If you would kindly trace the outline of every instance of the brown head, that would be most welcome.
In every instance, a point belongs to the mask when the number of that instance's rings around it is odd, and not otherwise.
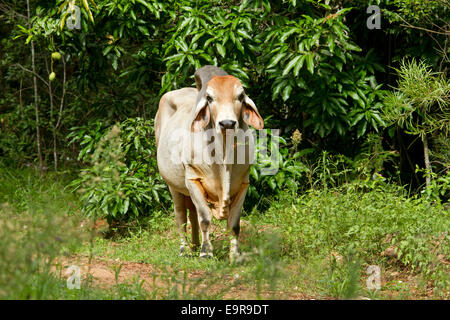
[[[208,81],[204,90],[200,90],[200,96],[196,107],[194,120],[191,126],[191,131],[196,132],[201,131],[211,122],[219,134],[227,129],[235,129],[239,128],[239,121],[243,121],[256,129],[263,129],[264,123],[254,103],[245,93],[241,83],[236,77],[229,75],[214,76]]]

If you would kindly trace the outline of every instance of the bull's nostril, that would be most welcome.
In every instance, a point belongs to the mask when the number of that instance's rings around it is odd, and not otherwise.
[[[222,130],[223,129],[234,129],[235,125],[236,125],[236,121],[232,120],[222,120],[224,121],[220,121],[219,124]]]

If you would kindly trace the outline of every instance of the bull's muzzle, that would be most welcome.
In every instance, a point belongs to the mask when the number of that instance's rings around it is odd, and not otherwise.
[[[231,120],[224,120],[219,122],[219,125],[222,130],[230,129],[234,129],[236,125],[237,121]]]

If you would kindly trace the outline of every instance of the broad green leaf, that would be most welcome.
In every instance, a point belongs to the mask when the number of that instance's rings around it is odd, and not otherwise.
[[[298,28],[296,27],[292,27],[291,29],[286,32],[283,33],[280,39],[280,42],[284,42],[289,36],[298,30]]]
[[[352,91],[346,91],[347,95],[349,95],[352,99],[357,100],[361,99],[360,98],[356,92]]]
[[[272,89],[272,100],[276,100],[275,99],[279,94],[282,88],[283,88],[289,83],[285,80],[281,80],[283,81],[278,82],[275,87],[276,88]]]
[[[344,42],[344,47],[346,50],[350,50],[360,52],[363,50],[359,47],[350,43],[346,42],[345,44]]]
[[[273,57],[272,58],[267,67],[267,69],[268,69],[274,66],[285,56],[286,56],[287,53],[285,52],[283,52],[278,54]]]
[[[150,36],[150,34],[148,30],[145,26],[138,26],[138,30],[146,36]]]
[[[241,29],[237,31],[238,34],[242,36],[242,37],[250,40],[252,39],[250,35],[244,30]]]
[[[288,63],[283,71],[282,76],[286,76],[289,72],[296,64],[302,57],[302,55],[299,55],[294,58]]]
[[[367,122],[365,121],[361,122],[360,122],[358,126],[357,133],[357,138],[360,138],[366,131],[367,126]]]
[[[225,57],[226,53],[226,51],[224,47],[219,43],[217,43],[216,46],[218,53],[223,57]]]
[[[364,115],[365,114],[361,113],[359,114],[358,114],[352,122],[351,125],[352,126],[356,125],[364,116]]]
[[[103,50],[103,56],[106,56],[113,48],[114,47],[110,45],[108,46],[104,49]]]
[[[250,170],[250,174],[257,182],[259,177],[258,172],[255,166],[251,166]]]
[[[287,85],[283,90],[283,91],[282,95],[283,101],[286,101],[289,97],[292,90],[292,86],[291,85]]]
[[[314,60],[313,62],[314,54],[312,53],[308,53],[306,56],[306,62],[308,70],[311,74],[314,74]]]
[[[296,64],[294,68],[294,76],[296,76],[297,77],[303,65],[305,59],[305,55],[302,55],[300,59]]]
[[[237,47],[240,52],[244,54],[245,53],[244,50],[244,46],[243,48],[242,44],[239,39],[236,38],[235,41]]]
[[[378,122],[385,127],[386,127],[386,123],[382,120],[378,113],[377,114],[376,112],[371,115],[376,119],[377,119]]]
[[[83,1],[83,5],[85,9],[88,14],[89,18],[93,23],[94,21],[94,19],[91,11],[87,0],[81,0]]]
[[[334,50],[335,44],[335,39],[333,35],[329,35],[327,41],[328,46],[331,52],[335,51]]]
[[[277,187],[275,179],[270,179],[268,182],[269,185],[272,190],[275,190]],[[272,177],[274,176],[269,176]]]

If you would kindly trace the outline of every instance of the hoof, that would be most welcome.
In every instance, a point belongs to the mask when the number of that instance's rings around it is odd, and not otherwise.
[[[212,258],[213,256],[213,249],[210,243],[204,243],[201,245],[200,254],[200,258]]]
[[[238,252],[232,252],[234,253],[230,253],[229,257],[230,261],[230,264],[235,264],[241,262],[241,254]]]
[[[208,253],[201,252],[200,254],[200,258],[211,259],[213,258],[213,253],[210,252]]]

